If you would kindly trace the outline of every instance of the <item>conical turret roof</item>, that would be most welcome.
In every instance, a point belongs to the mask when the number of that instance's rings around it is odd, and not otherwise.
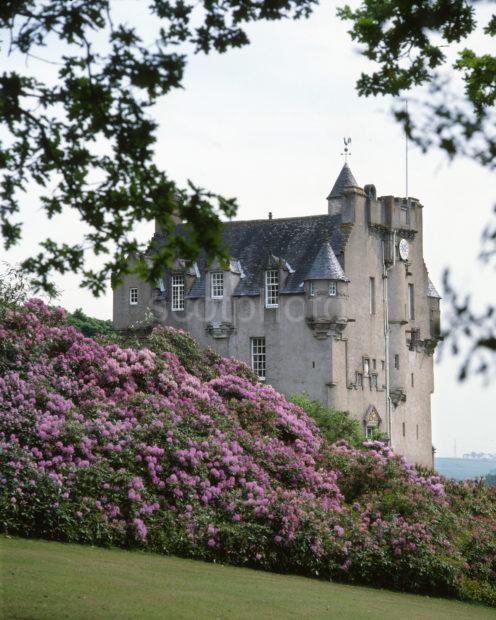
[[[341,171],[337,178],[331,191],[327,198],[328,200],[331,198],[337,198],[342,196],[344,192],[345,187],[350,186],[359,187],[357,182],[354,177],[346,161]]]
[[[324,280],[328,279],[349,282],[349,278],[345,274],[329,242],[327,241],[320,248],[312,263],[305,279],[308,280]]]
[[[428,277],[428,285],[427,296],[433,298],[441,299],[441,297],[437,291],[432,281]]]

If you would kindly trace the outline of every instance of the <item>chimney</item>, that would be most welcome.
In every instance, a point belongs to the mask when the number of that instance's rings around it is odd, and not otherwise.
[[[182,220],[180,216],[179,217],[179,212],[175,209],[174,209],[171,215],[172,222],[174,226],[182,224]],[[163,231],[160,225],[156,219],[155,220],[155,234],[163,234]]]

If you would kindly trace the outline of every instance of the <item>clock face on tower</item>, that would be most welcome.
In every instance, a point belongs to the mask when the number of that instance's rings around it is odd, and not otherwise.
[[[403,239],[400,240],[398,247],[401,260],[405,261],[408,259],[409,251],[409,245],[407,240],[403,238]]]

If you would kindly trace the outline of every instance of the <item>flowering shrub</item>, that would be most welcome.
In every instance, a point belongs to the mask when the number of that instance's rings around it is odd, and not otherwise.
[[[416,591],[439,593],[494,603],[496,582],[496,497],[487,486],[447,482],[430,472],[418,471],[380,442],[366,441],[360,449],[343,442],[330,444],[320,434],[314,422],[296,404],[290,403],[270,386],[260,384],[245,365],[200,349],[186,333],[162,327],[151,335],[149,349],[136,350],[88,339],[64,321],[64,312],[32,299],[22,309],[4,309],[0,330],[1,349],[9,353],[0,366],[0,517],[4,532],[76,542],[140,547],[160,552]]]

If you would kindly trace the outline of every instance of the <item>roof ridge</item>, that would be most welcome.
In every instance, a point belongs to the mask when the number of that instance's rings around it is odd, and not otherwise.
[[[233,224],[254,223],[258,223],[265,222],[270,223],[286,221],[299,220],[317,218],[331,218],[336,216],[331,215],[327,213],[318,214],[301,216],[295,216],[280,218],[274,218],[270,219],[266,218],[253,219],[239,220],[230,220],[221,222],[224,224]]]

